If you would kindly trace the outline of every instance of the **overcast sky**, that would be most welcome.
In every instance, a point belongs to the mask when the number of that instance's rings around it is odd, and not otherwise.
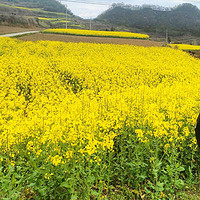
[[[74,14],[83,18],[94,18],[96,17],[104,11],[108,9],[113,3],[119,3],[123,2],[124,4],[139,5],[147,4],[154,5],[158,5],[168,7],[173,7],[180,4],[185,3],[193,3],[191,4],[198,6],[200,9],[200,0],[65,0],[61,0],[61,3],[66,4],[67,4],[68,7]],[[78,3],[78,2],[96,3],[103,4],[110,4],[108,5],[98,5],[94,4]],[[71,2],[69,1],[76,1],[77,3]]]

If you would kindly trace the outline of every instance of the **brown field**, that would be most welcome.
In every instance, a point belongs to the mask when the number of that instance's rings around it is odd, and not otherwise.
[[[0,35],[5,34],[12,33],[23,32],[30,31],[41,30],[41,28],[36,28],[38,27],[34,28],[28,28],[16,27],[8,26],[0,25]]]
[[[197,58],[200,58],[200,51],[191,51],[191,53],[190,54]]]
[[[162,46],[163,44],[162,42],[158,42],[147,40],[133,39],[115,38],[111,38],[93,37],[78,36],[64,35],[54,34],[50,34],[36,33],[38,34],[34,34],[22,36],[19,39],[26,41],[35,41],[44,40],[57,41],[70,42],[74,42],[78,43],[79,42],[96,43],[100,43],[119,44],[125,44],[141,46]]]

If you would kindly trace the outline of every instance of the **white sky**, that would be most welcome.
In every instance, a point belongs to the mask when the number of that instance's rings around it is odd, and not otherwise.
[[[200,9],[200,0],[156,0],[112,0],[73,0],[71,1],[84,2],[91,2],[103,4],[108,4],[112,5],[114,3],[119,3],[123,2],[124,4],[139,5],[147,4],[154,5],[158,5],[168,7],[173,7],[180,4],[185,3],[193,3],[191,4],[198,6]],[[110,7],[107,5],[98,5],[82,3],[76,3],[72,2],[64,1],[61,0],[61,3],[66,4],[67,4],[68,7],[74,14],[83,18],[94,18],[96,17],[104,11],[108,9]]]

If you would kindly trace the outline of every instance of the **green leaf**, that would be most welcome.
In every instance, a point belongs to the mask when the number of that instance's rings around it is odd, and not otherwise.
[[[145,191],[148,195],[149,194],[152,192],[145,187]]]
[[[42,188],[44,189],[40,189],[39,192],[42,196],[45,196],[46,194],[46,188]]]
[[[70,188],[71,187],[69,183],[65,182],[64,182],[60,184],[61,187]]]
[[[143,180],[147,177],[147,176],[143,174],[137,177],[140,178]]]
[[[31,187],[35,186],[36,183],[31,183],[26,187]]]
[[[164,183],[162,183],[158,182],[157,185],[157,191],[161,192],[162,191],[164,190],[163,185],[164,187]]]
[[[180,167],[176,169],[178,172],[185,171],[185,168],[184,167]]]
[[[73,178],[68,178],[66,181],[61,183],[60,185],[61,187],[70,188],[71,186],[72,185],[68,182]]]
[[[175,185],[179,188],[179,187],[184,185],[185,184],[183,180],[180,179],[175,181]]]
[[[71,200],[77,200],[78,199],[77,195],[72,195]]]
[[[96,196],[100,195],[99,194],[97,191],[93,190],[91,192],[92,195]]]

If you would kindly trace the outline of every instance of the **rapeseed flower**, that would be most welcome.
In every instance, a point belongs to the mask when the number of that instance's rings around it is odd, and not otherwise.
[[[119,134],[123,134],[124,127],[131,127],[133,131],[128,134],[135,135],[139,142],[148,143],[155,139],[160,140],[162,145],[167,149],[175,146],[179,148],[184,143],[189,143],[190,148],[195,149],[196,143],[192,136],[192,127],[195,122],[200,107],[199,103],[200,95],[200,61],[181,51],[163,47],[153,47],[149,48],[123,45],[50,42],[46,41],[34,42],[24,42],[14,39],[0,38],[0,145],[0,154],[10,154],[13,158],[20,153],[19,146],[25,146],[28,155],[34,154],[38,157],[45,157],[46,161],[58,166],[70,161],[74,157],[81,158],[96,155],[100,152],[113,151],[114,141]],[[99,164],[101,160],[97,158]]]

